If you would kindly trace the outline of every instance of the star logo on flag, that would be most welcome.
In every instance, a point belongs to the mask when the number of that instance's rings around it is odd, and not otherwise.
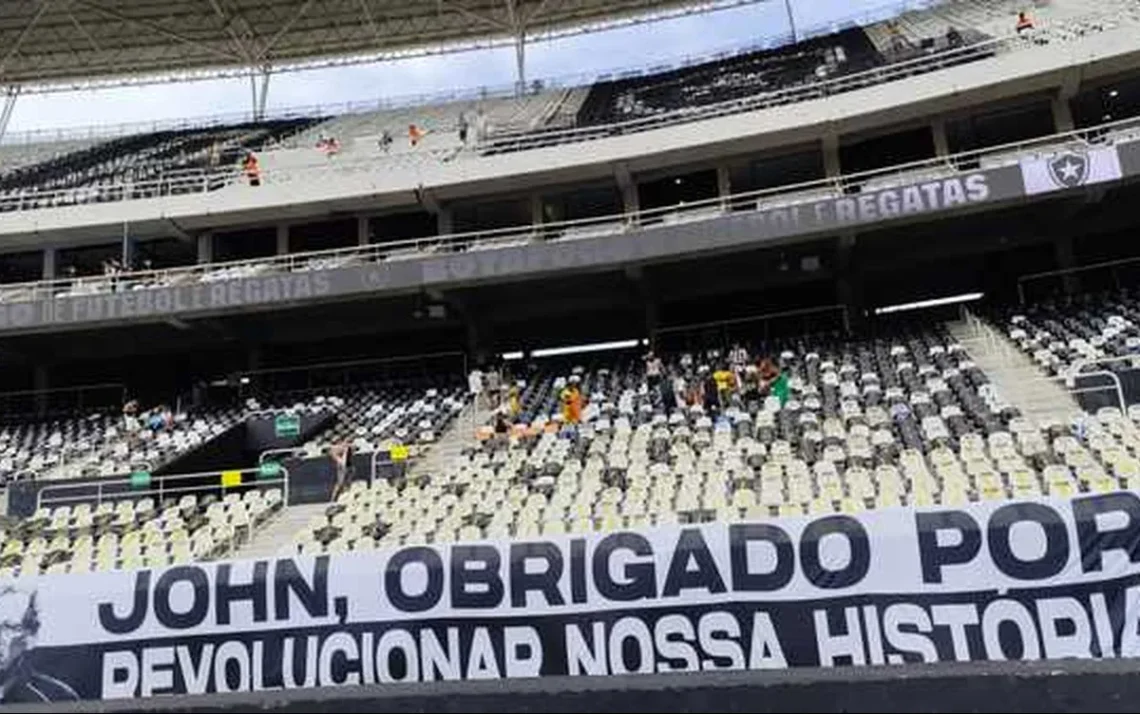
[[[1089,170],[1089,162],[1087,157],[1076,153],[1065,153],[1051,160],[1048,165],[1051,178],[1060,188],[1070,188],[1082,185],[1087,181]]]

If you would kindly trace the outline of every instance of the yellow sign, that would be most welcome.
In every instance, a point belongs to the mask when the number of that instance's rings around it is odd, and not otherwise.
[[[401,445],[391,446],[389,453],[391,461],[403,461],[409,459],[409,450],[407,446]]]
[[[221,485],[224,487],[232,487],[241,485],[242,481],[242,473],[238,470],[230,470],[221,473]]]

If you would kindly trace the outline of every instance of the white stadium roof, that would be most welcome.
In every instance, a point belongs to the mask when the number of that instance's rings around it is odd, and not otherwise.
[[[455,0],[0,0],[0,87],[20,87],[21,93],[86,87],[95,84],[184,79],[262,71],[275,72],[516,43],[523,35],[530,39],[603,29],[613,26],[754,3],[761,0]]]

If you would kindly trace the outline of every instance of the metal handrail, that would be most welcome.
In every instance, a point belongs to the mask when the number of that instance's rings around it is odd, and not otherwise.
[[[709,218],[722,216],[729,212],[764,210],[817,200],[822,192],[838,198],[850,189],[860,188],[873,179],[897,177],[903,179],[922,170],[936,169],[947,177],[967,173],[976,164],[989,157],[1005,157],[1015,153],[1027,153],[1033,149],[1055,151],[1076,143],[1086,148],[1109,132],[1127,127],[1140,128],[1140,118],[1130,118],[1079,130],[940,157],[915,161],[895,166],[777,187],[742,192],[725,197],[715,197],[678,206],[670,206],[546,224],[536,224],[396,241],[385,243],[156,270],[126,272],[111,276],[68,278],[0,285],[0,303],[38,300],[71,296],[66,292],[79,283],[110,284],[114,291],[121,292],[137,288],[160,287],[217,276],[224,271],[284,271],[293,272],[311,270],[315,261],[384,262],[391,254],[414,252],[429,257],[436,252],[491,248],[527,242],[558,232],[566,233],[582,229],[604,229],[607,235],[619,235],[652,230],[656,223],[664,224],[670,217]],[[776,197],[789,200],[774,206],[765,202]],[[565,236],[545,240],[573,240],[573,236]]]
[[[258,462],[259,468],[269,459],[276,456],[284,456],[307,455],[308,452],[302,447],[289,447],[285,448],[270,449],[263,451],[259,454]],[[282,461],[277,461],[280,466]]]
[[[1074,395],[1095,392],[1102,392],[1111,389],[1115,391],[1119,407],[1123,413],[1127,408],[1121,381],[1117,375],[1107,370],[1099,370],[1075,375],[1061,375],[1052,377],[1053,381],[1061,382],[1068,393]],[[1106,377],[1112,382],[1111,386],[1103,386],[1081,387],[1076,386],[1076,377]],[[1081,405],[1077,402],[1078,408],[1083,411]]]
[[[155,496],[160,500],[166,496],[183,495],[221,489],[222,493],[237,487],[229,487],[219,482],[205,485],[164,488],[166,480],[213,477],[220,477],[221,471],[209,471],[186,474],[175,474],[153,477],[158,483],[158,489],[138,490],[130,490],[131,479],[122,479],[79,481],[70,481],[43,487],[36,493],[36,511],[43,507],[45,500],[45,492],[72,489],[95,489],[94,502],[97,506],[102,503],[105,489],[115,486],[126,486],[127,490],[115,492],[108,497],[117,499],[128,498],[134,499]],[[283,486],[283,503],[288,506],[289,494],[288,490],[289,470],[282,465],[279,477],[259,479],[250,483],[242,483],[240,487],[256,486],[258,487]],[[49,504],[77,503],[92,502],[92,495],[68,496],[46,499]],[[259,469],[239,469],[242,474],[259,474]]]
[[[1102,11],[1068,19],[1060,24],[1046,23],[1038,26],[1033,33],[1026,35],[1014,34],[988,39],[906,60],[798,86],[787,87],[741,99],[730,100],[697,107],[688,107],[655,115],[598,126],[535,132],[513,137],[493,138],[485,144],[485,148],[513,150],[536,148],[572,142],[585,138],[616,136],[666,126],[789,104],[885,83],[896,79],[937,70],[947,65],[955,66],[967,60],[980,59],[1005,51],[1063,41],[1057,37],[1057,30],[1115,17],[1114,11]]]
[[[961,60],[995,53],[999,50],[1053,42],[1051,25],[1040,26],[1031,36],[1012,35],[984,41],[810,84],[788,88],[747,98],[666,112],[653,116],[598,126],[556,130],[493,138],[477,146],[476,150],[484,153],[526,150],[609,136],[615,136],[827,96],[836,93],[884,83],[896,78],[937,70],[948,64],[962,64]],[[86,202],[77,199],[95,195],[104,201],[126,200],[127,192],[142,193],[142,198],[149,198],[147,189],[160,192],[170,188],[171,179],[156,181],[80,187],[51,191],[13,191],[7,196],[0,196],[0,206],[14,206],[22,211],[27,203],[48,203],[61,198],[63,205]],[[216,184],[231,184],[241,174],[231,166],[217,171],[190,170],[185,177],[177,180],[178,185],[207,191]],[[364,162],[369,170],[375,170],[381,165],[408,155],[399,153],[383,157],[367,157]],[[454,148],[414,153],[444,160],[452,159],[461,149]],[[1064,27],[1111,17],[1112,13],[1099,12],[1078,18],[1070,18]],[[353,167],[343,161],[333,161],[341,170],[348,171]]]

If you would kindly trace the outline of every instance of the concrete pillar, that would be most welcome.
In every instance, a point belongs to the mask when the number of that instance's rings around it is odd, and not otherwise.
[[[35,392],[35,409],[38,416],[42,417],[46,414],[48,406],[48,396],[47,391],[50,387],[50,376],[46,367],[42,365],[36,365],[33,372],[33,388]]]
[[[52,280],[56,278],[57,274],[57,250],[54,248],[47,248],[43,250],[42,277],[45,280]]]
[[[827,134],[822,137],[822,144],[821,148],[823,156],[824,171],[827,178],[836,178],[840,176],[842,171],[839,154],[839,146],[838,135],[834,134]]]
[[[1060,133],[1073,131],[1075,127],[1071,109],[1068,101],[1060,95],[1055,95],[1051,101],[1051,106],[1056,132]]]
[[[721,200],[721,204],[723,208],[727,209],[729,205],[729,200],[732,194],[730,166],[726,165],[718,165],[717,170],[718,196]]]
[[[863,325],[865,305],[863,276],[855,264],[855,256],[856,236],[852,233],[845,233],[838,238],[836,249],[836,294],[837,302],[846,308],[847,320],[846,326],[853,332],[858,332]]]
[[[437,214],[437,225],[438,235],[443,236],[451,235],[454,231],[453,224],[453,215],[450,206],[441,206]]]
[[[945,120],[941,118],[937,118],[931,124],[935,156],[940,157],[945,157],[950,155],[950,151],[946,131],[946,125]]]
[[[357,216],[357,245],[362,246],[366,246],[370,244],[371,240],[371,222],[369,216]]]
[[[213,234],[209,232],[198,234],[197,239],[197,264],[207,264],[213,262]]]
[[[639,197],[636,184],[626,165],[620,163],[615,165],[614,170],[615,179],[622,197],[623,212],[632,216],[640,212]],[[629,222],[634,225],[638,223],[637,218],[631,218]]]
[[[290,252],[289,231],[289,225],[285,223],[281,223],[276,225],[276,255],[286,255]]]
[[[1061,270],[1072,269],[1075,265],[1073,250],[1073,241],[1070,235],[1066,234],[1054,237],[1054,255],[1057,268]],[[1066,274],[1062,276],[1062,288],[1066,294],[1071,295],[1080,292],[1080,283],[1079,276],[1072,274]]]
[[[132,270],[135,266],[135,238],[123,235],[123,239],[121,260],[123,264],[123,270]]]

